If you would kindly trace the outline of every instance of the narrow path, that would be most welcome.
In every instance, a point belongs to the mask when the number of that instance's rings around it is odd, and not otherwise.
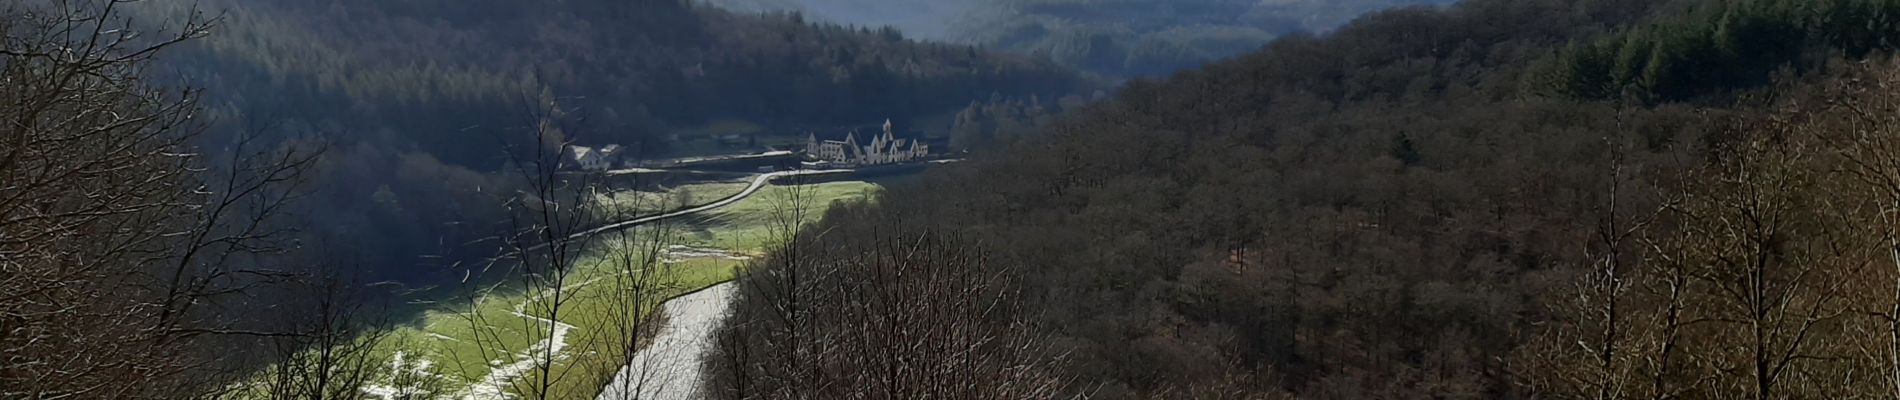
[[[464,400],[474,400],[505,399],[509,398],[507,391],[513,380],[524,375],[536,366],[541,359],[551,357],[558,359],[566,346],[566,336],[577,327],[556,320],[529,315],[526,311],[528,305],[545,297],[546,292],[525,300],[513,308],[512,315],[540,324],[553,326],[551,336],[532,345],[518,356],[515,362],[494,368],[480,381],[471,387]],[[596,278],[567,287],[565,290],[575,290],[596,282],[601,278]]]
[[[700,398],[703,359],[711,352],[713,345],[711,338],[719,322],[728,312],[735,292],[734,283],[727,282],[665,302],[662,311],[667,318],[664,326],[651,344],[636,352],[629,364],[623,367],[599,396],[598,400],[639,400],[653,399],[680,400]]]

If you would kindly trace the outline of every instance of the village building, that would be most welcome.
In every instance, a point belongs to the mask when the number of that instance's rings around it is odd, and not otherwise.
[[[839,165],[856,166],[870,166],[902,163],[922,160],[928,158],[930,149],[928,144],[920,140],[898,138],[894,131],[894,124],[888,119],[883,126],[883,134],[869,137],[867,142],[854,131],[848,133],[840,140],[822,140],[815,134],[808,135],[806,150],[808,156],[817,160]]]
[[[612,169],[618,165],[622,157],[621,151],[622,147],[618,145],[608,145],[597,148],[569,145],[564,155],[562,167],[587,171],[603,171]]]

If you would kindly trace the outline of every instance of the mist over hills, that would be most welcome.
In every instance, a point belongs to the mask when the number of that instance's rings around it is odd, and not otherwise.
[[[893,26],[919,38],[971,44],[1023,54],[1040,55],[1067,65],[1115,77],[1159,76],[1207,62],[1251,51],[1277,37],[1294,32],[1327,32],[1370,11],[1409,6],[1447,4],[1448,0],[968,0],[929,1],[901,0],[885,1],[839,0],[707,0],[708,4],[746,12],[801,12],[813,18],[860,26]]]

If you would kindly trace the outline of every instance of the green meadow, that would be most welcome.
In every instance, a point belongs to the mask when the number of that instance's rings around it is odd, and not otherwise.
[[[761,255],[781,230],[780,215],[795,216],[800,224],[815,222],[835,202],[868,200],[882,189],[876,182],[849,181],[795,186],[769,186],[740,202],[705,213],[634,228],[634,237],[665,236],[669,246],[686,246],[679,258],[662,249],[659,262],[648,262],[647,250],[624,248],[609,240],[595,241],[594,249],[583,252],[560,292],[558,313],[554,311],[556,298],[550,291],[530,291],[517,279],[505,279],[485,287],[436,290],[434,302],[414,319],[389,331],[377,345],[373,358],[382,364],[376,380],[383,390],[394,389],[390,381],[420,377],[440,383],[433,394],[460,397],[471,392],[498,389],[512,395],[517,382],[537,382],[542,375],[529,351],[544,355],[550,345],[556,349],[552,392],[562,397],[590,396],[607,383],[624,355],[614,339],[627,320],[624,309],[657,310],[663,301],[732,279],[749,258]],[[635,215],[712,202],[744,190],[745,182],[715,182],[680,186],[660,192],[620,192],[597,197],[598,206],[622,208],[622,214]],[[645,291],[638,296],[628,295],[634,286],[624,274],[629,265],[659,269],[640,285]],[[550,331],[560,334],[559,343],[550,340]],[[626,301],[641,301],[638,307],[629,307]],[[558,321],[562,327],[553,329],[548,321]]]

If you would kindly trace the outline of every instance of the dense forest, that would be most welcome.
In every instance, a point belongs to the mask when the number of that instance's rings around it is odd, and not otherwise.
[[[517,125],[521,99],[547,93],[575,104],[594,132],[588,143],[634,143],[678,129],[729,118],[779,128],[842,125],[953,108],[992,95],[1065,94],[1083,84],[1061,69],[1022,58],[999,57],[964,46],[916,43],[891,30],[874,31],[808,23],[792,15],[740,16],[670,0],[632,2],[578,1],[532,6],[509,2],[434,4],[427,1],[353,1],[318,3],[291,1],[208,3],[196,7],[225,14],[218,33],[167,59],[195,82],[221,82],[212,91],[252,110],[334,115],[340,110],[359,117],[338,120],[354,130],[374,132],[348,123],[367,121],[454,164],[491,168],[497,160],[466,128]],[[658,151],[665,141],[651,140]]]
[[[802,14],[807,17],[852,26],[877,27],[894,27],[903,31],[906,35],[925,40],[951,42],[961,30],[957,25],[974,9],[983,5],[980,1],[960,0],[950,1],[894,0],[699,0],[705,4],[742,13],[760,13],[793,12]]]
[[[1061,64],[1115,78],[1159,76],[1252,51],[1276,37],[1292,33],[1329,31],[1367,12],[1398,7],[1445,4],[1447,0],[1295,0],[1287,1],[1197,0],[1156,1],[1140,0],[962,0],[936,1],[788,0],[710,0],[706,3],[744,12],[790,11],[857,26],[894,26],[921,38],[977,45],[990,49],[1043,57]]]
[[[1443,4],[1442,0],[1266,1],[1228,0],[1199,0],[1159,2],[1135,0],[992,0],[973,13],[964,25],[960,39],[988,47],[1020,53],[1044,55],[1060,63],[1116,77],[1160,76],[1254,50],[1276,37],[1288,34],[1326,32],[1369,11],[1406,6]]]
[[[1594,100],[1632,99],[1649,102],[1691,100],[1710,92],[1767,85],[1778,71],[1793,75],[1825,74],[1836,59],[1860,59],[1897,50],[1900,4],[1884,1],[1750,1],[1746,2],[1720,2],[1700,7],[1646,25],[1570,45],[1564,51],[1564,56],[1547,61],[1545,73],[1553,76],[1548,89],[1561,95]]]
[[[726,328],[718,389],[728,398],[908,397],[1269,399],[1274,398],[1890,398],[1898,387],[1893,208],[1896,97],[1894,1],[1467,0],[1443,9],[1414,8],[1374,13],[1327,35],[1288,35],[1253,53],[1156,82],[1133,81],[1112,99],[1064,115],[968,163],[892,189],[878,202],[839,209],[748,277],[738,318]],[[894,344],[941,337],[958,350]],[[904,380],[905,371],[935,371],[940,381]],[[888,303],[929,312],[877,312]],[[974,306],[940,297],[993,292],[965,299]],[[893,320],[930,329],[897,330]]]

